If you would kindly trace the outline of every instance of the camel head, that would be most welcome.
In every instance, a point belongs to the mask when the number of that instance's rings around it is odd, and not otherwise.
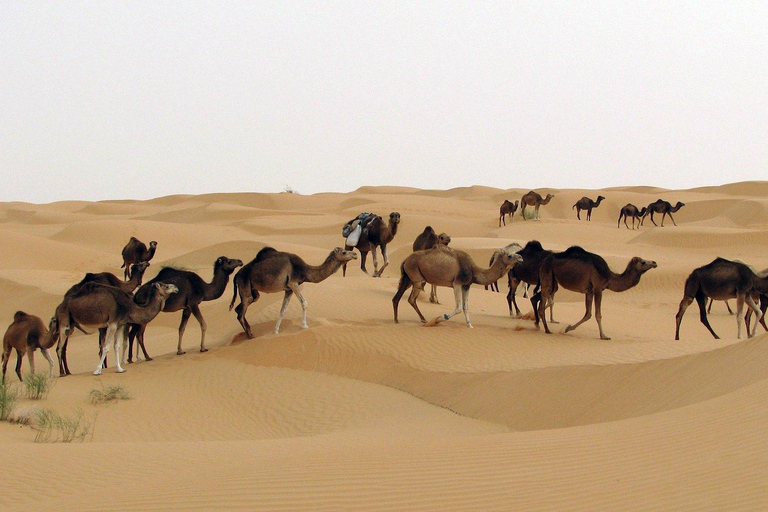
[[[243,262],[238,259],[230,259],[221,255],[216,261],[214,265],[214,272],[218,269],[222,269],[228,276],[238,267],[242,266]]]
[[[155,241],[150,241],[149,245],[149,249],[152,250],[156,249],[157,245],[157,242]]]
[[[636,270],[641,274],[653,268],[657,268],[657,264],[655,261],[645,260],[639,257],[634,257],[630,262],[630,266]]]
[[[451,241],[451,237],[446,233],[440,233],[442,234],[438,235],[438,240],[439,244],[443,245],[448,246]]]
[[[341,262],[346,262],[352,260],[357,259],[357,254],[352,250],[347,250],[340,247],[336,247],[333,251],[333,255],[335,259]]]
[[[397,212],[392,212],[389,217],[389,221],[391,225],[397,225],[400,221],[400,214]]]
[[[151,264],[147,261],[141,261],[141,262],[131,265],[130,271],[130,275],[132,276],[137,272],[143,274],[150,265]]]
[[[639,209],[638,216],[645,216],[645,215],[647,212],[647,207],[645,206],[641,208],[643,209]]]
[[[161,282],[154,282],[153,285],[157,291],[157,292],[164,300],[173,293],[177,293],[179,290],[177,286],[173,284],[169,284]]]
[[[494,266],[500,259],[507,270],[510,269],[517,264],[523,262],[523,257],[515,252],[509,252],[506,247],[496,250],[491,260],[491,266]],[[518,248],[520,248],[518,243],[513,245],[518,245]]]

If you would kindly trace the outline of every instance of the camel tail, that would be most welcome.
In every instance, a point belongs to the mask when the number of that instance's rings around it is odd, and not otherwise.
[[[124,262],[126,261],[124,261],[120,268],[125,268],[126,263]]]
[[[233,286],[234,290],[233,297],[229,306],[229,307],[230,312],[233,308],[235,302],[238,295],[238,287],[237,280],[233,278]]]

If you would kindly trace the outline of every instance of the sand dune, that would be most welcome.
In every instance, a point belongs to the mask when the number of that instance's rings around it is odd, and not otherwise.
[[[0,203],[0,328],[4,331],[19,308],[48,320],[65,291],[87,272],[109,271],[122,276],[120,251],[131,236],[159,242],[146,279],[167,265],[193,270],[210,282],[216,257],[225,256],[249,261],[266,245],[297,253],[310,264],[320,264],[334,246],[342,246],[341,225],[362,211],[403,216],[396,236],[389,246],[390,265],[379,280],[362,274],[358,260],[320,284],[305,283],[309,329],[301,329],[301,307],[294,297],[278,334],[273,333],[283,294],[264,294],[247,311],[255,338],[247,340],[230,307],[231,283],[220,298],[202,304],[209,353],[199,353],[200,327],[192,317],[183,336],[184,356],[176,356],[180,313],[162,313],[146,330],[147,349],[154,360],[131,363],[123,375],[109,367],[100,378],[91,374],[97,362],[97,336],[72,335],[68,357],[73,376],[59,379],[45,401],[21,400],[15,414],[44,407],[68,416],[78,409],[96,422],[92,438],[83,443],[35,443],[32,428],[0,422],[5,490],[0,496],[1,510],[193,510],[765,510],[768,506],[768,447],[764,440],[768,424],[768,334],[736,340],[736,319],[716,302],[709,320],[722,339],[712,339],[692,305],[683,320],[680,341],[674,341],[675,315],[688,273],[718,256],[741,259],[757,269],[768,268],[768,181],[681,190],[634,186],[597,190],[538,189],[555,196],[536,222],[516,218],[498,228],[498,207],[504,199],[516,200],[529,190],[464,187],[444,191],[394,187],[363,187],[349,194],[220,194],[168,196],[147,201],[68,202],[44,204]],[[452,236],[451,246],[468,252],[483,267],[497,247],[535,239],[554,251],[576,244],[603,255],[613,270],[620,273],[633,255],[658,262],[631,291],[603,295],[603,325],[611,340],[600,341],[594,318],[565,335],[563,329],[584,315],[583,294],[558,291],[552,336],[535,329],[532,321],[508,316],[505,279],[500,280],[501,294],[472,286],[469,309],[474,329],[467,329],[461,315],[434,328],[424,328],[404,296],[399,305],[400,324],[393,323],[393,300],[402,262],[426,225]],[[687,204],[660,228],[649,223],[635,231],[616,226],[619,208],[629,202],[643,207],[659,198]],[[89,403],[90,390],[121,385],[133,398],[106,406]],[[440,304],[430,304],[423,292],[418,305],[429,319],[454,309],[452,290],[439,289]],[[589,221],[577,221],[572,205],[583,196],[595,197],[606,196]],[[518,303],[526,313],[531,303],[518,293]],[[37,369],[47,370],[47,362],[37,353]],[[8,380],[15,383],[13,355]]]

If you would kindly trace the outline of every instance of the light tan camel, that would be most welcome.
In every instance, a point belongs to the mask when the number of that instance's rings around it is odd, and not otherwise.
[[[380,277],[384,270],[389,265],[387,250],[387,244],[392,241],[397,232],[400,219],[400,214],[397,212],[391,212],[389,218],[389,223],[385,224],[381,217],[377,216],[368,224],[354,248],[357,248],[361,256],[361,268],[364,273],[368,273],[365,267],[366,260],[368,252],[371,252],[373,256],[374,270],[373,277]],[[377,247],[381,248],[382,256],[384,261],[381,269],[378,269],[377,251]],[[343,264],[343,276],[346,276],[346,260]],[[345,245],[345,250],[353,250],[352,246]]]
[[[521,245],[515,242],[513,242],[501,248],[501,250],[511,253],[516,253],[522,249]],[[491,291],[499,292],[498,282],[494,282],[484,286],[484,289],[488,291],[489,287]],[[495,257],[496,257],[495,253],[493,254],[489,262],[489,265],[492,265]]]
[[[444,233],[437,235],[431,226],[427,226],[423,232],[417,236],[412,247],[413,252],[429,249],[436,247],[439,245],[448,246],[451,240],[450,236],[448,234]],[[435,285],[431,285],[429,302],[431,303],[440,304],[437,295],[437,288]]]
[[[646,213],[643,216],[641,220],[641,226],[642,226],[646,217],[650,214],[651,221],[655,226],[659,226],[655,222],[653,218],[653,213],[662,213],[661,227],[665,226],[663,223],[666,216],[669,215],[675,226],[677,226],[671,214],[676,212],[686,204],[679,202],[673,207],[669,202],[659,199],[656,201],[648,205]]]
[[[638,227],[641,223],[641,220],[644,216],[647,211],[647,207],[643,207],[640,211],[635,205],[629,203],[621,208],[619,217],[617,223],[617,228],[620,228],[620,224],[623,217],[625,225],[629,230],[629,226],[627,223],[627,218],[632,218],[632,230],[636,229],[635,228],[635,220],[639,221],[638,222]]]
[[[525,213],[526,206],[534,206],[534,220],[539,220],[539,206],[548,204],[554,196],[553,194],[547,194],[546,198],[544,198],[539,194],[533,191],[530,191],[521,197],[520,204],[520,209],[523,219],[526,220]]]
[[[284,292],[284,297],[274,333],[278,332],[291,297],[295,294],[300,302],[303,310],[302,328],[309,328],[306,321],[307,313],[307,302],[301,291],[301,285],[306,282],[319,283],[337,271],[343,263],[358,258],[354,252],[337,247],[332,250],[324,262],[318,266],[309,265],[296,254],[277,251],[270,247],[264,247],[254,259],[237,272],[234,278],[234,294],[229,308],[231,311],[239,294],[240,302],[236,308],[237,318],[249,339],[254,337],[246,317],[248,306],[258,300],[260,293],[273,293]]]
[[[576,209],[577,213],[577,219],[580,220],[580,210],[586,210],[587,212],[586,220],[590,222],[591,218],[592,208],[597,208],[605,197],[600,194],[595,202],[589,198],[585,196],[583,197],[573,205],[572,209]]]
[[[413,286],[408,301],[417,313],[420,319],[429,326],[449,319],[463,311],[467,327],[472,328],[468,308],[468,297],[471,284],[489,284],[497,280],[523,259],[519,255],[498,250],[494,254],[493,263],[489,269],[480,269],[466,252],[441,247],[437,247],[432,249],[414,252],[406,258],[401,267],[401,276],[398,289],[393,299],[394,319],[398,323],[398,304],[404,293],[409,287]],[[452,313],[441,315],[428,323],[419,309],[416,300],[426,283],[453,288],[457,307]]]
[[[706,301],[707,297],[719,300],[736,298],[736,317],[738,338],[742,339],[741,325],[744,320],[744,302],[758,317],[752,332],[747,333],[749,337],[754,335],[758,322],[762,317],[762,312],[753,299],[752,293],[768,294],[768,279],[758,277],[746,264],[721,258],[717,258],[707,265],[694,269],[686,280],[684,290],[684,296],[680,303],[676,318],[676,330],[675,339],[679,340],[680,323],[687,308],[695,299],[699,305],[700,320],[715,338],[720,339],[709,324],[706,312]]]
[[[48,351],[55,342],[51,337],[42,320],[37,316],[28,314],[22,311],[16,311],[13,322],[6,331],[3,340],[2,369],[2,382],[5,382],[7,366],[12,350],[16,350],[17,358],[15,371],[20,381],[23,381],[21,370],[23,356],[27,354],[31,373],[35,373],[34,352],[39,348],[49,363],[49,377],[53,377],[53,361]]]
[[[602,294],[605,289],[617,292],[625,291],[638,284],[642,275],[649,270],[657,267],[656,262],[633,257],[622,274],[612,272],[603,258],[596,254],[588,252],[577,246],[573,246],[563,252],[551,254],[542,261],[539,271],[540,292],[531,299],[536,313],[536,326],[542,319],[546,333],[550,333],[544,313],[550,296],[561,286],[566,289],[585,294],[586,311],[584,317],[575,324],[566,326],[565,333],[575,329],[591,317],[592,301],[594,299],[596,319],[601,339],[610,340],[603,331],[601,310]]]
[[[129,278],[129,270],[131,265],[137,263],[144,261],[150,261],[153,257],[155,253],[157,245],[157,241],[151,241],[148,249],[146,245],[135,237],[131,237],[129,241],[123,249],[122,252],[123,263],[120,268],[125,268],[124,275],[127,281]]]
[[[519,205],[519,201],[517,200],[513,203],[508,200],[505,200],[500,207],[499,226],[500,228],[502,225],[502,221],[506,226],[506,220],[505,215],[508,215],[511,223],[513,220],[514,214],[517,210]]]
[[[94,374],[100,375],[109,349],[108,345],[111,341],[114,347],[117,371],[121,373],[125,371],[121,364],[124,354],[123,337],[118,335],[126,323],[147,323],[158,315],[169,295],[179,290],[174,284],[156,283],[152,285],[154,291],[150,301],[144,306],[137,305],[129,294],[117,288],[93,283],[87,283],[71,296],[65,298],[56,311],[56,329],[51,329],[51,335],[58,340],[57,348],[60,376],[70,375],[66,357],[66,346],[75,326],[83,328],[107,328],[105,340],[101,348],[102,355]]]

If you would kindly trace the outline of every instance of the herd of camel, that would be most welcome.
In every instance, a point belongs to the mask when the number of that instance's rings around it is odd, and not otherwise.
[[[354,246],[335,247],[320,265],[310,265],[297,255],[265,247],[248,263],[222,256],[213,263],[213,278],[209,283],[193,272],[166,266],[148,283],[142,279],[157,249],[157,241],[147,245],[132,236],[122,251],[124,274],[122,280],[110,272],[88,273],[65,293],[47,327],[41,318],[18,310],[3,339],[2,372],[3,383],[12,350],[17,352],[16,373],[21,381],[21,362],[25,354],[34,373],[34,351],[39,349],[49,362],[51,377],[54,363],[48,351],[56,345],[60,376],[70,375],[66,353],[69,337],[76,330],[99,330],[99,362],[93,374],[101,374],[111,344],[115,351],[116,372],[124,372],[123,361],[132,362],[134,341],[146,360],[150,361],[144,342],[145,327],[161,312],[182,312],[178,333],[177,355],[183,354],[182,339],[189,317],[193,315],[201,327],[200,352],[205,352],[206,325],[199,304],[222,297],[233,273],[233,296],[229,306],[249,339],[254,337],[246,317],[247,308],[263,293],[285,293],[274,331],[278,333],[290,299],[295,294],[302,307],[302,328],[307,328],[307,302],[300,287],[304,282],[319,283],[342,268],[345,276],[347,262],[357,259],[356,249],[360,252],[361,270],[367,274],[366,256],[373,253],[374,277],[379,277],[388,265],[387,246],[397,234],[401,214],[392,211],[387,222],[377,216],[368,224]],[[544,249],[536,239],[523,246],[514,243],[494,251],[487,268],[479,267],[467,252],[450,247],[451,237],[428,226],[413,242],[413,252],[402,262],[398,289],[392,299],[394,319],[398,323],[398,305],[405,292],[412,287],[408,301],[422,322],[431,326],[463,312],[467,326],[471,328],[468,299],[471,284],[492,286],[506,274],[509,287],[507,300],[510,316],[522,316],[515,298],[519,284],[536,286],[531,299],[536,327],[542,322],[546,333],[551,333],[545,314],[547,307],[553,323],[554,297],[559,287],[585,294],[585,313],[581,320],[564,328],[568,333],[592,317],[593,303],[600,339],[611,339],[603,332],[601,306],[604,290],[619,292],[635,287],[646,272],[657,267],[656,262],[634,256],[620,274],[612,271],[602,257],[575,245],[560,253]],[[680,324],[687,307],[696,299],[702,324],[717,338],[707,319],[706,300],[737,300],[736,318],[738,338],[742,337],[741,323],[745,322],[748,336],[754,336],[758,322],[768,331],[763,315],[768,307],[768,270],[756,273],[745,263],[720,258],[693,271],[687,278],[676,318],[675,339],[679,339]],[[436,286],[453,288],[456,309],[427,322],[416,301],[426,284],[431,284],[430,302],[437,303]],[[683,207],[659,200],[640,211],[632,205],[622,208],[622,214],[635,218],[655,212],[667,215]],[[522,198],[523,207],[532,206],[538,219],[538,207],[552,199],[530,192]],[[573,206],[588,213],[605,198],[599,196],[597,201],[581,200]],[[377,249],[381,250],[384,265],[378,269]],[[757,316],[750,332],[751,313]]]

